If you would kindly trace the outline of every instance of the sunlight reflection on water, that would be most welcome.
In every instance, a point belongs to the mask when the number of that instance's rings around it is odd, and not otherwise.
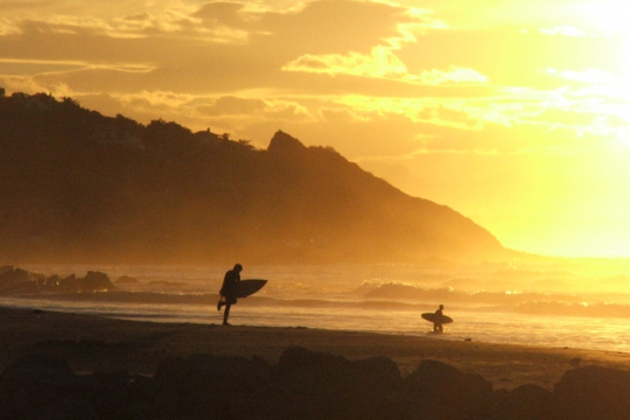
[[[448,312],[456,321],[445,326],[445,334],[438,338],[452,340],[469,339],[482,342],[519,344],[630,352],[630,322],[623,320],[606,320],[576,317],[559,317],[527,316],[516,314],[485,313],[466,311]],[[412,335],[437,337],[431,333],[432,324],[420,319],[420,312],[391,310],[282,307],[252,306],[238,303],[232,310],[230,322],[235,325],[278,327],[299,327]],[[220,324],[223,318],[214,305],[146,304],[122,305],[114,303],[72,302],[2,298],[0,302],[3,306],[24,307],[55,311],[102,315],[122,319],[158,322],[174,322]]]
[[[314,266],[246,267],[247,277],[270,278],[268,285],[253,297],[240,300],[231,313],[230,322],[235,325],[322,328],[437,337],[430,333],[432,325],[419,317],[422,312],[433,312],[440,303],[446,304],[445,313],[456,321],[446,326],[444,335],[440,339],[465,340],[630,352],[630,295],[616,292],[614,288],[625,283],[625,274],[602,281],[597,277],[591,281],[607,295],[584,295],[567,293],[570,282],[581,287],[592,279],[566,271],[532,269],[516,271],[500,266],[448,267],[444,268],[404,266],[341,266]],[[24,268],[48,275],[74,273],[81,277],[88,269],[106,272],[113,281],[125,274],[139,279],[137,284],[119,284],[121,293],[84,295],[71,297],[0,297],[0,305],[48,310],[102,315],[124,319],[146,320],[156,322],[180,322],[220,324],[223,316],[216,309],[216,300],[225,267],[177,267],[135,266],[90,268],[83,266],[33,266]],[[614,305],[581,305],[585,301],[608,301],[614,298]],[[559,311],[563,308],[572,311],[570,316],[564,316]],[[605,316],[614,309],[617,316]],[[525,292],[506,293],[517,289]]]

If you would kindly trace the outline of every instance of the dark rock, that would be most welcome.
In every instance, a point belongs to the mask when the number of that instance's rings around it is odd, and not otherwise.
[[[49,277],[41,279],[37,282],[38,287],[43,291],[56,291],[59,286],[61,279],[58,275],[54,275]]]
[[[580,420],[626,420],[630,418],[630,372],[609,368],[593,366],[588,366],[567,371],[554,387],[554,394],[570,408],[572,418]]]
[[[38,294],[40,291],[35,281],[33,279],[28,281],[22,282],[6,287],[2,288],[2,293],[13,295],[31,295]]]
[[[64,360],[39,354],[27,354],[8,366],[0,376],[0,419],[75,419],[124,420],[156,419],[275,420],[295,419],[314,420],[615,420],[627,419],[630,412],[630,372],[594,367],[580,368],[567,372],[552,393],[538,386],[524,385],[511,391],[501,390],[493,392],[491,383],[478,375],[463,373],[454,367],[438,361],[424,360],[408,378],[402,379],[397,366],[390,358],[378,357],[352,361],[339,356],[294,347],[285,350],[273,368],[259,358],[200,355],[162,360],[153,379],[123,371],[107,372],[100,371],[87,375],[76,375]],[[76,348],[95,349],[107,343],[84,341],[69,343]]]
[[[466,374],[451,366],[441,362],[432,360],[424,360],[415,371],[406,378],[406,383],[410,391],[415,394],[418,398],[430,401],[445,406],[454,408],[466,413],[472,413],[476,416],[482,415],[490,409],[494,396],[492,383],[477,374]]]
[[[397,364],[392,360],[386,357],[378,356],[352,362],[353,367],[356,378],[363,385],[375,389],[383,389],[390,390],[399,389],[403,383],[401,375]]]
[[[128,407],[126,407],[119,411],[116,416],[116,420],[136,420],[159,419],[165,419],[167,418],[162,416],[160,411],[156,410],[155,406],[149,403],[145,402],[138,402]]]
[[[78,279],[78,290],[82,292],[105,291],[117,290],[116,286],[113,284],[107,274],[100,272],[88,271],[87,275],[83,278]]]
[[[123,275],[115,281],[115,283],[122,284],[137,284],[141,282],[137,279],[133,277],[125,275]]]
[[[158,388],[156,403],[160,408],[161,412],[175,416],[187,416],[218,419],[226,418],[230,405],[238,400],[247,398],[255,391],[268,382],[271,376],[271,369],[262,359],[256,358],[251,360],[241,357],[202,355],[196,355],[186,358],[170,358],[163,361],[159,366],[154,378]]]
[[[522,385],[509,392],[501,398],[493,419],[501,420],[505,419],[514,420],[566,420],[570,418],[566,409],[559,399],[549,391],[541,387],[533,385]]]
[[[378,357],[352,362],[340,356],[311,351],[298,347],[285,349],[273,370],[272,382],[267,386],[259,390],[248,399],[232,405],[230,412],[231,418],[244,420],[265,419],[273,420],[284,419],[400,419],[413,418],[406,415],[402,390],[403,382],[397,367],[394,362],[386,358]]]
[[[327,393],[330,388],[349,384],[352,380],[352,363],[343,357],[320,352],[310,351],[300,347],[292,347],[283,351],[278,362],[273,369],[274,380],[278,383],[288,384],[293,391],[306,394],[321,393]]]
[[[98,371],[92,374],[80,377],[82,387],[80,392],[75,393],[75,396],[86,402],[95,409],[101,419],[119,419],[122,412],[131,412],[132,408],[143,404],[149,407],[157,394],[157,387],[152,379],[136,375],[132,375],[125,371],[108,372]]]
[[[21,418],[40,418],[38,414],[81,389],[79,382],[65,361],[57,358],[36,354],[28,354],[21,357],[5,369],[0,376],[0,419],[15,419],[16,413],[20,413]]]
[[[86,292],[105,291],[118,290],[105,273],[89,271],[85,277],[77,279],[74,274],[62,279],[57,274],[47,278],[41,274],[33,273],[7,266],[0,276],[0,293],[11,294],[37,294],[43,292],[65,292],[69,293]]]
[[[79,285],[76,276],[73,274],[70,275],[64,278],[59,281],[59,291],[66,292],[77,292],[79,289]]]
[[[25,283],[33,282],[33,280],[29,273],[26,271],[18,268],[14,269],[8,266],[3,268],[4,272],[0,276],[0,290],[4,293]]]
[[[88,375],[76,375],[64,360],[39,354],[28,354],[7,367],[0,377],[0,419],[101,419],[105,420],[127,418],[141,407],[147,418],[156,418],[155,409],[150,413],[150,405],[154,400],[157,393],[153,379],[129,374],[125,371],[109,372],[98,372]]]
[[[34,281],[38,284],[46,279],[46,276],[40,273],[34,272],[29,272],[29,275],[33,281]]]
[[[74,420],[99,419],[99,415],[91,405],[84,401],[71,398],[65,398],[55,402],[51,405],[46,407],[39,412],[35,418],[43,420]]]

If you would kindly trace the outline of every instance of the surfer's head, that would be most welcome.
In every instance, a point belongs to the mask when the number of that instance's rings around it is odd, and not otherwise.
[[[441,303],[441,305],[439,305],[439,309],[441,310],[445,308],[444,307]]]
[[[239,272],[243,270],[243,269],[242,265],[237,263],[236,265],[235,263],[234,270]]]

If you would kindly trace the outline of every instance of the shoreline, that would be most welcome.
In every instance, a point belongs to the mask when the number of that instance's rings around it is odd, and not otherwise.
[[[169,357],[186,357],[196,354],[259,357],[274,365],[286,348],[297,346],[310,350],[342,356],[350,360],[364,359],[375,356],[383,356],[395,361],[403,378],[414,371],[423,359],[437,360],[453,366],[465,373],[479,374],[492,383],[495,389],[512,389],[525,384],[533,384],[551,390],[565,372],[579,366],[592,365],[630,371],[630,353],[611,351],[542,347],[452,340],[427,337],[315,329],[300,327],[268,327],[237,325],[226,327],[216,324],[170,323],[121,320],[99,316],[27,309],[0,307],[0,371],[4,369],[20,356],[29,353],[39,353],[64,358],[76,373],[125,370],[133,374],[153,376],[160,362]]]

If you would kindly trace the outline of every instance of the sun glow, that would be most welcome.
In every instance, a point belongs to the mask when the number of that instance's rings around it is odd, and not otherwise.
[[[595,26],[606,33],[617,33],[621,32],[630,33],[630,28],[627,24],[627,20],[630,15],[630,3],[619,0],[612,0],[604,1],[598,0],[584,3],[580,8],[583,15],[589,23]]]

